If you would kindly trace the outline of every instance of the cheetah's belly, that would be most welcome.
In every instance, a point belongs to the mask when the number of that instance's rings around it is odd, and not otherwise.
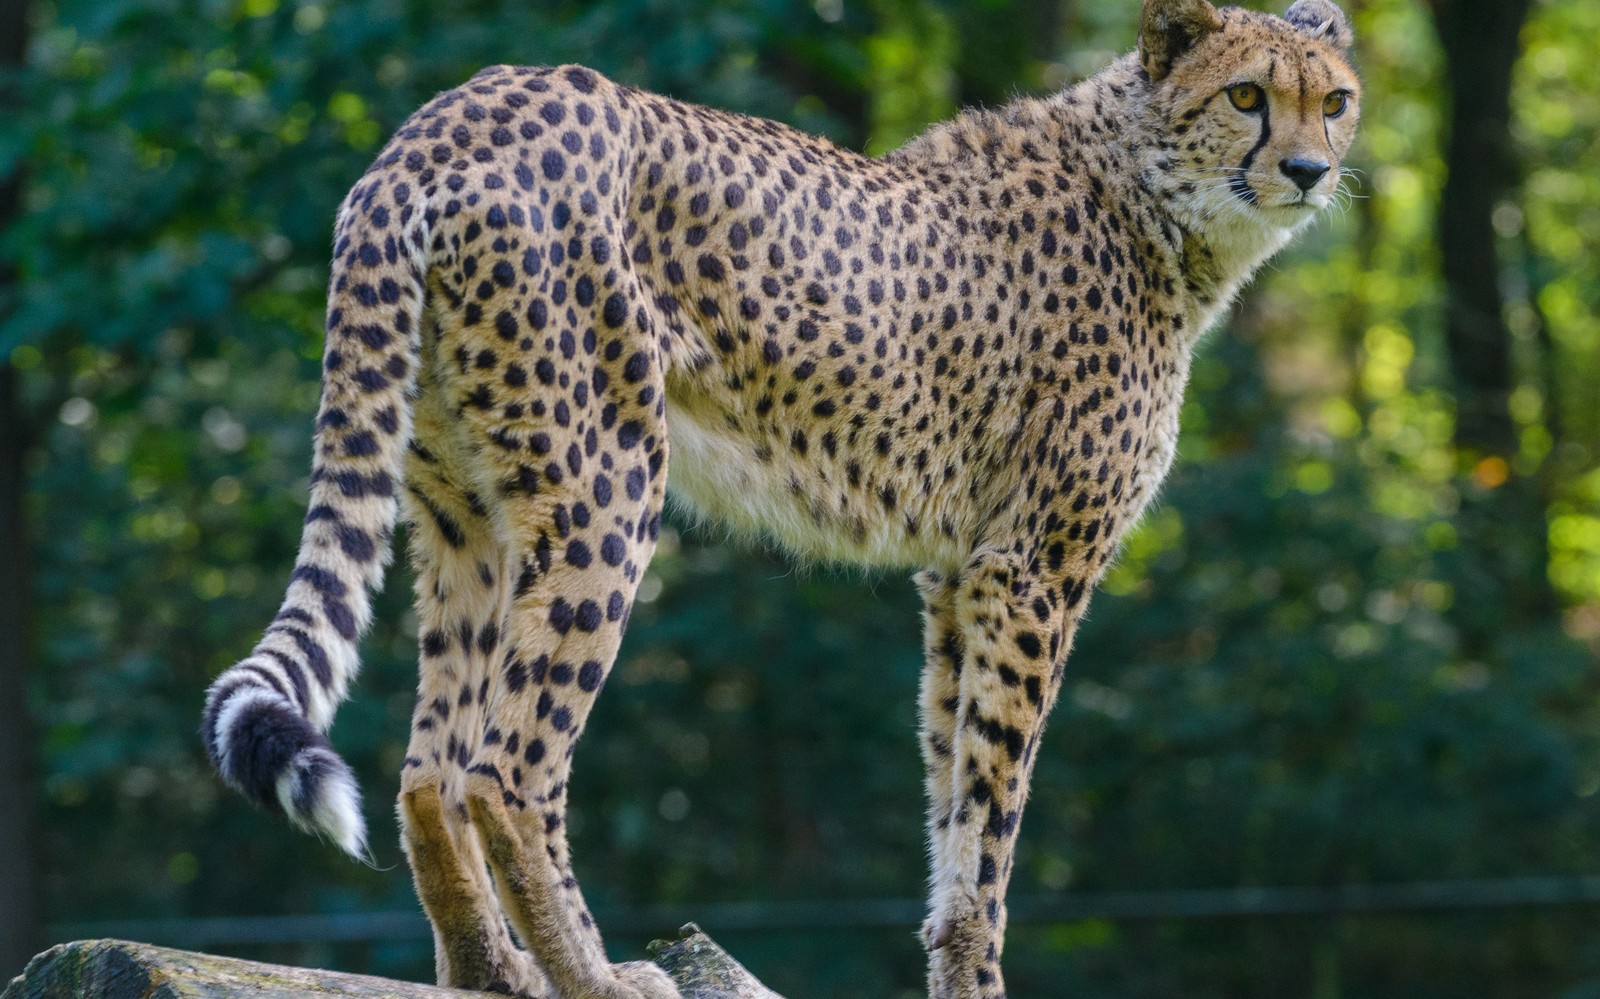
[[[762,442],[719,426],[720,420],[713,414],[669,404],[667,414],[669,450],[669,496],[695,513],[745,536],[767,536],[801,558],[873,566],[959,566],[967,548],[956,539],[914,530],[902,516],[889,515],[872,503],[853,502],[825,467],[796,465],[780,453],[761,459],[756,453]]]

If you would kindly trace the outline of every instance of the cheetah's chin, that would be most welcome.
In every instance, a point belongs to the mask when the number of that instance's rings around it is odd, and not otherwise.
[[[1312,221],[1328,207],[1329,202],[1325,200],[1305,199],[1291,199],[1273,204],[1259,204],[1252,207],[1260,219],[1271,227],[1296,230]]]

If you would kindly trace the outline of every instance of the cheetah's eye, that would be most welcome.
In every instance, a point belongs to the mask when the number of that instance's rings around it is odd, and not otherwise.
[[[1327,118],[1336,118],[1344,113],[1348,105],[1349,93],[1345,91],[1334,91],[1326,96],[1322,103],[1322,111]]]
[[[1244,83],[1229,87],[1227,93],[1231,102],[1235,108],[1247,112],[1255,112],[1260,110],[1265,106],[1266,97],[1261,87],[1252,83]]]

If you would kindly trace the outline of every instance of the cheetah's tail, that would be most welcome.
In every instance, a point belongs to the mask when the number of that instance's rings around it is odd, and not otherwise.
[[[432,215],[406,185],[374,171],[358,184],[343,204],[335,231],[321,400],[315,440],[310,505],[295,566],[282,607],[250,655],[221,675],[208,691],[201,729],[208,755],[223,780],[266,809],[283,812],[296,827],[331,839],[358,860],[366,856],[366,833],[356,777],[323,736],[359,667],[357,641],[371,619],[369,591],[381,586],[398,505],[396,499],[412,429],[411,400],[415,390]]]

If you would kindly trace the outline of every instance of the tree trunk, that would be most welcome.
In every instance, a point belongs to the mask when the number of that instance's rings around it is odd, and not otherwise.
[[[1433,14],[1443,50],[1450,105],[1445,150],[1447,177],[1439,202],[1437,224],[1446,297],[1446,340],[1451,387],[1456,403],[1455,443],[1465,464],[1460,508],[1455,519],[1458,546],[1446,561],[1455,593],[1451,614],[1465,657],[1492,658],[1497,640],[1552,614],[1556,603],[1548,579],[1548,551],[1543,492],[1539,475],[1511,474],[1520,447],[1508,403],[1517,382],[1512,336],[1505,320],[1505,301],[1494,219],[1496,206],[1517,194],[1518,176],[1511,125],[1511,79],[1520,50],[1520,33],[1532,0],[1433,0]]]
[[[29,423],[22,403],[19,374],[5,356],[0,356],[0,976],[21,968],[41,942],[37,889],[34,826],[37,810],[32,777],[32,744],[27,692],[31,656],[30,575],[24,507],[24,458],[28,442],[26,430]],[[24,63],[28,10],[27,0],[0,3],[0,72],[13,75]],[[0,179],[0,232],[6,229],[20,208],[21,172]],[[17,276],[0,263],[0,303]],[[16,95],[0,88],[0,102],[16,101]]]
[[[23,411],[18,398],[18,373],[8,364],[0,363],[0,976],[19,970],[41,942],[35,875],[36,867],[34,825],[37,808],[33,792],[31,727],[27,703],[30,649],[29,576],[23,508]]]
[[[1447,309],[1446,339],[1457,404],[1457,441],[1461,446],[1504,457],[1515,453],[1516,439],[1507,404],[1514,381],[1511,334],[1505,323],[1501,275],[1493,217],[1495,206],[1515,191],[1517,175],[1512,139],[1510,98],[1513,68],[1520,50],[1520,32],[1532,0],[1434,0],[1434,16],[1443,49],[1450,104],[1446,153],[1447,178],[1439,201],[1438,226]]]

